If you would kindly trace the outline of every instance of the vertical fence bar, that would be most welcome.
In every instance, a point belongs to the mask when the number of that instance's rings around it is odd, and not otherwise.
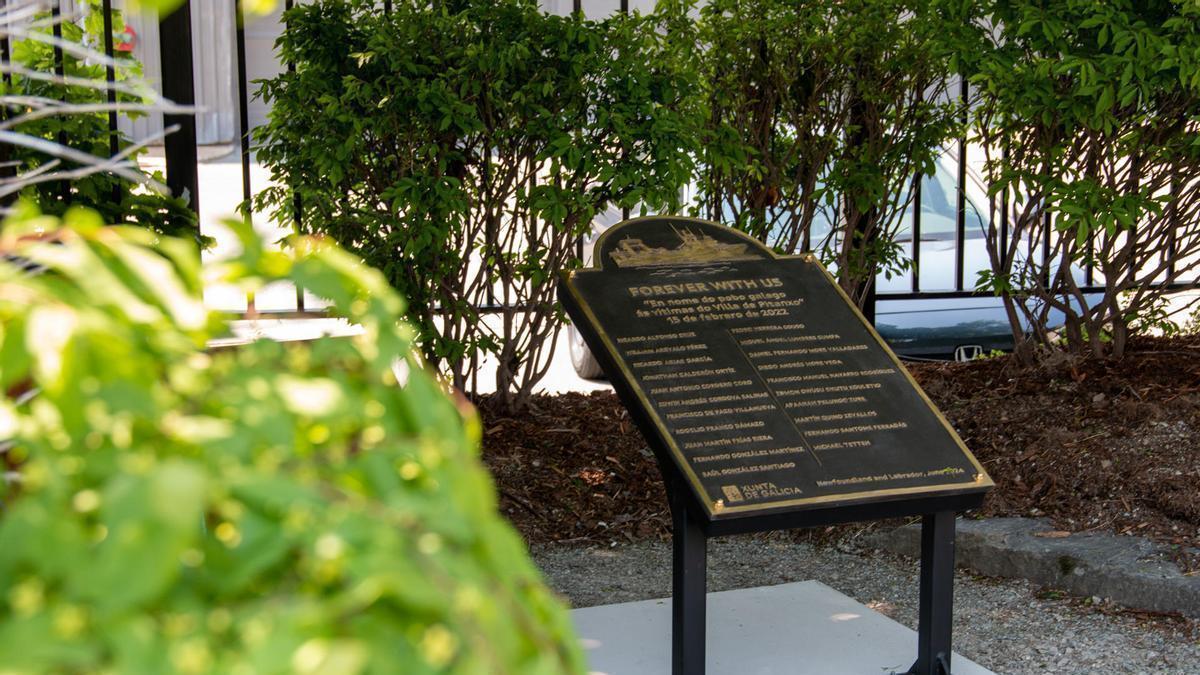
[[[621,0],[619,10],[623,14],[628,14],[630,10],[629,5],[629,0]],[[630,217],[630,210],[627,206],[622,208],[622,219],[627,221]]]
[[[11,63],[10,44],[8,35],[7,6],[7,0],[0,0],[0,12],[4,14],[5,24],[4,29],[0,37],[0,56],[6,64]],[[12,82],[12,73],[6,71],[3,75],[3,80],[5,84],[11,86]],[[7,109],[0,109],[0,115],[7,117]]]
[[[713,187],[715,184],[715,169],[709,167],[707,171],[708,179],[709,193],[706,199],[708,219],[714,222],[720,222],[718,215],[718,203],[719,199],[715,193]],[[805,244],[808,244],[808,230],[805,231]],[[808,249],[808,245],[804,246],[806,252]]]
[[[965,249],[966,213],[967,143],[966,132],[965,128],[968,121],[967,103],[968,99],[968,85],[965,76],[960,75],[960,101],[963,107],[962,114],[962,120],[964,127],[963,135],[959,139],[958,193],[957,198],[955,262],[955,291],[964,291],[964,280],[965,272],[964,267]]]
[[[293,187],[293,229],[296,234],[300,234],[301,230],[301,217],[303,203],[301,197],[297,191]],[[305,312],[305,297],[303,289],[298,286],[295,288],[296,296],[296,307],[298,312]],[[285,0],[284,9],[285,13],[289,11],[294,7],[294,0]],[[289,73],[294,73],[296,69],[295,63],[290,60],[287,64],[287,69]],[[285,17],[283,31],[288,29],[287,21]],[[390,12],[390,3],[386,3],[385,10]]]
[[[922,176],[919,172],[913,179],[913,216],[911,233],[912,245],[912,260],[911,289],[914,294],[920,291],[920,264],[921,242],[921,192]]]
[[[911,292],[916,293],[920,291],[921,218],[922,186],[923,176],[918,172],[913,176],[912,189],[913,193],[912,200],[913,217],[910,235],[912,244],[911,258],[912,262],[911,279]],[[918,97],[918,102],[924,102],[925,96],[923,91]],[[933,171],[936,176],[936,163]]]
[[[7,0],[0,0],[0,14],[3,18],[5,24],[0,32],[0,57],[6,65],[11,63],[10,44],[8,34]],[[9,178],[16,175],[17,167],[10,165],[11,159],[11,149],[9,145],[3,143],[0,147],[0,177]],[[6,70],[2,76],[3,82],[11,94],[12,74]],[[6,120],[8,116],[8,109],[4,106],[0,106],[0,119]],[[12,203],[16,196],[11,196],[2,202],[6,206]]]
[[[1176,263],[1178,255],[1177,248],[1177,231],[1179,223],[1179,211],[1178,207],[1179,187],[1177,180],[1171,179],[1170,186],[1171,203],[1169,207],[1170,219],[1170,226],[1168,232],[1167,253],[1168,276],[1164,283],[1173,284],[1176,276]]]
[[[61,41],[63,37],[61,24],[62,20],[60,0],[54,0],[51,10],[52,24],[52,34],[55,39]],[[60,78],[65,77],[65,66],[63,49],[58,43],[53,48],[54,72]],[[64,180],[59,185],[59,191],[64,203],[68,200],[70,192],[70,184]],[[68,145],[68,141],[65,130],[60,128],[57,134],[57,143],[64,147]],[[68,102],[64,99],[64,103]]]
[[[1007,269],[1008,256],[1007,252],[1010,226],[1009,213],[1009,191],[1006,186],[1001,192],[1000,197],[1001,202],[1000,225],[1000,245],[999,249],[1000,261],[1003,268]]]
[[[1044,285],[1048,288],[1051,282],[1050,261],[1052,226],[1053,222],[1051,213],[1047,210],[1044,216],[1044,229],[1045,235],[1042,240],[1042,280]]]
[[[1094,232],[1088,238],[1086,244],[1085,275],[1085,285],[1090,287],[1094,285],[1094,267],[1095,243]]]
[[[1030,265],[1032,265],[1036,249],[1036,244],[1035,240],[1036,232],[1036,227],[1032,224],[1030,224],[1025,233],[1026,245],[1026,259]]]
[[[178,105],[191,107],[195,104],[190,0],[183,0],[177,9],[165,16],[160,16],[159,27],[161,44],[171,46],[160,50],[163,96]],[[168,127],[177,125],[179,130],[165,136],[165,159],[168,187],[176,197],[185,197],[192,211],[199,212],[198,171],[195,118],[190,114],[164,114],[164,125]]]
[[[1002,191],[1000,197],[1001,201],[1000,216],[1000,246],[999,250],[1001,265],[1002,269],[1007,269],[1008,261],[1008,257],[1007,253],[1010,221],[1009,223],[1009,189],[1006,185]],[[1007,144],[1002,151],[1005,166],[1009,157]]]
[[[485,238],[486,244],[480,265],[487,266],[489,249],[493,250],[498,235],[493,218],[487,217],[485,224]],[[484,194],[490,193],[491,185],[490,181],[492,152],[489,147],[485,152],[484,162],[481,174],[483,185]],[[494,282],[490,277],[486,286],[485,301],[489,308],[496,307],[496,302]],[[561,190],[561,177],[555,176],[556,187]]]
[[[250,150],[250,137],[248,103],[248,81],[245,38],[245,19],[241,0],[232,0],[235,12],[235,45],[236,49],[239,107],[239,132],[243,203],[243,219],[246,224],[252,223],[252,196]],[[254,293],[247,295],[247,315],[253,315],[256,310]]]
[[[250,169],[250,131],[249,126],[247,70],[244,16],[241,0],[232,0],[235,12],[235,44],[236,48],[239,106],[239,127],[240,155],[242,171],[242,189],[246,221],[250,222],[251,206],[250,202],[252,195]]]
[[[115,156],[119,151],[118,115],[115,108],[116,100],[116,91],[114,86],[116,77],[114,64],[110,63],[106,65],[105,74],[106,81],[109,85],[106,94],[106,99],[111,108],[108,113],[109,149],[110,156]],[[101,9],[103,15],[104,45],[105,55],[110,59],[115,59],[112,13],[113,13],[111,0],[102,0]],[[119,204],[121,197],[121,188],[119,183],[114,185],[112,192],[112,199]]]

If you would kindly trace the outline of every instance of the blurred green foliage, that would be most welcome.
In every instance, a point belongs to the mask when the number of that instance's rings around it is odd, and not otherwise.
[[[497,515],[494,488],[477,458],[481,431],[475,412],[454,403],[411,353],[411,331],[398,320],[405,306],[382,275],[323,240],[297,238],[288,252],[267,250],[249,228],[231,222],[241,239],[241,254],[204,271],[249,292],[284,279],[331,300],[336,314],[362,327],[359,336],[287,343],[262,340],[231,349],[207,350],[205,342],[225,332],[224,322],[204,309],[198,249],[193,241],[165,238],[140,228],[106,227],[95,212],[72,208],[61,222],[24,206],[0,236],[0,438],[0,652],[2,673],[292,673],[515,674],[581,673],[584,669],[563,609],[545,588],[513,530]]]
[[[172,12],[182,4],[183,0],[129,0],[130,6],[136,7],[141,9],[158,11],[165,14]]]

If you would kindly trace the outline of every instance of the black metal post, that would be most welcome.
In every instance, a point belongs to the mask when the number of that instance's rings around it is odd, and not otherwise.
[[[952,510],[923,515],[921,537],[921,558],[919,598],[918,658],[908,673],[914,675],[950,675],[954,568],[955,514]]]
[[[672,675],[703,675],[705,671],[706,609],[706,558],[707,538],[698,520],[689,513],[688,499],[691,493],[678,477],[674,477],[668,491],[673,522],[672,664]]]
[[[195,104],[190,4],[188,0],[183,0],[179,7],[170,14],[160,17],[159,28],[161,45],[160,54],[164,97],[183,107]],[[164,114],[164,126],[169,127],[178,125],[178,130],[167,135],[164,142],[167,184],[173,194],[179,197],[185,196],[190,207],[198,213],[198,168],[195,121],[193,114]]]
[[[913,217],[911,233],[912,245],[912,252],[911,256],[912,266],[911,289],[914,294],[920,292],[921,244],[921,212],[922,192],[921,188],[923,179],[922,174],[917,174],[913,181]]]
[[[1007,251],[1008,247],[1009,225],[1009,187],[1005,186],[1000,195],[1001,204],[1000,217],[1000,257],[1002,268],[1007,270],[1009,258]],[[1006,167],[1009,159],[1009,151],[1007,143],[1003,150],[1003,162]]]
[[[108,87],[106,94],[106,99],[109,105],[115,107],[108,112],[109,143],[109,150],[110,156],[118,155],[119,149],[118,116],[115,108],[116,100],[116,91],[114,85],[116,77],[114,64],[108,63],[105,69],[105,77]],[[102,0],[102,6],[104,38],[103,44],[105,55],[110,59],[115,59],[112,13],[112,0]],[[119,183],[114,185],[112,192],[113,201],[119,203],[121,199],[121,187]]]
[[[1095,236],[1093,232],[1087,239],[1085,251],[1085,285],[1089,287],[1094,286],[1095,269],[1094,271],[1095,245]],[[1173,277],[1173,269],[1170,269],[1170,276]]]
[[[917,294],[920,290],[921,236],[921,228],[922,188],[923,176],[919,172],[913,177],[912,184],[913,197],[912,202],[913,217],[911,227],[911,239],[912,243],[911,260],[912,264],[911,277],[911,291]],[[920,101],[924,101],[924,93],[917,94]],[[871,324],[875,323],[872,316]],[[936,166],[933,174],[936,175]]]
[[[240,157],[242,170],[242,188],[246,221],[249,222],[252,209],[250,202],[252,195],[250,172],[250,137],[248,103],[247,66],[245,42],[245,20],[241,0],[232,0],[236,16],[235,39],[237,62]]]
[[[629,5],[629,0],[621,0],[619,10],[623,14],[628,14],[630,10]],[[626,206],[622,208],[622,220],[630,220],[630,208]]]
[[[10,178],[16,175],[17,171],[16,167],[11,164],[11,153],[12,147],[7,144],[0,144],[0,178]],[[11,64],[10,44],[7,30],[0,31],[0,61],[6,64]],[[5,71],[0,79],[11,91],[12,79],[12,72]],[[10,206],[16,199],[18,195],[11,195],[0,202],[4,206]],[[7,120],[9,113],[6,106],[0,106],[0,120]],[[7,0],[0,0],[0,11],[7,12]]]
[[[54,0],[51,8],[52,26],[52,36],[59,41],[63,40],[61,6],[60,0]],[[53,48],[54,66],[54,71],[58,78],[65,78],[65,59],[63,50],[60,44],[56,44]],[[69,201],[71,186],[69,182],[64,180],[59,183],[59,193],[65,205]],[[69,140],[64,129],[60,128],[57,134],[57,142],[60,146],[69,147]],[[64,92],[67,86],[64,84]]]
[[[1179,228],[1179,185],[1177,180],[1172,179],[1170,183],[1170,202],[1169,206],[1170,222],[1170,227],[1168,231],[1167,252],[1166,251],[1168,267],[1166,283],[1171,283],[1175,282],[1178,253],[1177,233]],[[1089,248],[1088,260],[1089,268],[1089,277],[1087,281],[1088,285],[1092,284],[1090,269],[1092,258],[1091,248]],[[1094,234],[1089,236],[1088,240],[1089,246],[1094,240]]]
[[[301,220],[303,209],[303,203],[300,194],[293,189],[293,227],[296,234],[301,234]],[[305,298],[304,291],[298,284],[295,289],[297,310],[299,312],[305,312]],[[294,5],[294,0],[285,0],[285,18]],[[287,69],[290,74],[296,72],[296,64],[290,60],[287,64]],[[289,28],[285,19],[284,31]],[[390,12],[390,5],[385,7],[385,11]]]
[[[10,46],[7,29],[0,38],[0,59],[7,64],[11,62],[10,50]],[[2,76],[3,82],[7,85],[12,85],[12,73],[7,71]],[[7,0],[0,0],[0,10],[7,10]],[[6,109],[0,107],[0,114],[7,114]]]
[[[1042,280],[1048,290],[1051,283],[1050,263],[1052,227],[1053,228],[1052,214],[1048,209],[1044,215],[1044,228],[1045,235],[1041,242],[1042,246]]]
[[[237,62],[237,84],[239,111],[239,135],[242,178],[243,210],[243,220],[248,226],[252,221],[251,153],[248,102],[249,97],[245,37],[245,19],[241,0],[233,0],[235,15],[235,42]],[[254,315],[256,311],[254,292],[247,294],[247,315]]]
[[[960,76],[960,101],[962,105],[962,122],[964,126],[963,134],[959,139],[958,193],[957,198],[956,222],[955,269],[955,290],[960,291],[964,290],[965,263],[966,202],[967,162],[968,147],[965,128],[968,120],[968,84],[965,76]]]

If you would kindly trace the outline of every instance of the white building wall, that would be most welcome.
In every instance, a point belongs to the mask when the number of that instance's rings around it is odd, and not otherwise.
[[[237,111],[235,83],[236,55],[234,47],[234,0],[192,0],[191,7],[195,96],[198,112],[196,116],[198,142],[202,145],[232,143],[237,136]],[[114,7],[122,11],[126,22],[137,35],[133,53],[142,63],[147,81],[161,92],[160,48],[171,49],[171,45],[160,45],[157,16],[153,13],[129,9],[129,0],[114,0]],[[132,120],[122,115],[120,127],[136,141],[161,132],[164,124],[160,113]]]
[[[245,29],[246,59],[249,99],[249,112],[250,130],[265,123],[269,112],[269,106],[254,98],[255,80],[270,78],[285,70],[286,64],[280,63],[275,56],[274,45],[282,30],[281,16],[283,12],[284,4],[281,0],[273,13],[248,20]]]

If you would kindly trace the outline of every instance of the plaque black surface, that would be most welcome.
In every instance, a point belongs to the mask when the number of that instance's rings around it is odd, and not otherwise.
[[[993,483],[900,363],[817,261],[809,257],[780,257],[745,235],[713,223],[673,217],[651,217],[628,221],[608,230],[596,244],[594,258],[600,267],[567,274],[560,293],[564,306],[664,462],[672,462],[711,520],[775,512],[985,492]]]

